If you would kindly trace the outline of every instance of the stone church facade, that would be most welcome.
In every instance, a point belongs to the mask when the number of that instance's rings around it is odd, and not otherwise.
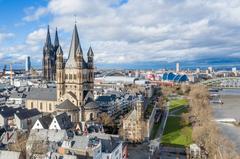
[[[94,58],[94,54],[91,47],[89,49],[87,53],[87,61],[84,59],[76,24],[74,27],[69,53],[67,60],[64,60],[63,56],[63,52],[61,46],[59,45],[56,52],[56,89],[55,95],[51,98],[51,102],[56,101],[57,104],[50,110],[54,110],[57,113],[67,112],[73,122],[92,120],[96,118],[98,113],[98,107],[94,100],[93,94],[94,82],[94,64],[93,62]],[[39,104],[35,106],[31,103],[34,101],[34,103],[39,103],[35,101],[39,99],[32,99],[30,94],[30,97],[27,97],[27,107],[33,108],[34,107],[39,108]],[[47,39],[48,39],[49,30],[48,28]],[[49,103],[49,99],[45,101]],[[42,103],[45,100],[41,99]],[[49,110],[48,108],[43,110]]]

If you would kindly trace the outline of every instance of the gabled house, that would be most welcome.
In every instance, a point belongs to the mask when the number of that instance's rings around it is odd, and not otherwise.
[[[20,129],[28,129],[32,127],[33,125],[42,115],[37,109],[29,109],[31,110],[25,109],[21,109],[23,110],[18,110],[16,111],[14,116],[15,118],[15,123],[17,128]]]
[[[2,134],[0,139],[1,143],[1,144],[6,145],[10,144],[11,143],[15,143],[17,139],[17,131],[7,131]]]
[[[72,123],[70,118],[67,114],[66,112],[55,116],[52,121],[49,127],[49,129],[54,129],[58,130],[69,129],[73,127],[73,123]]]
[[[32,129],[49,129],[49,127],[53,119],[52,117],[48,115],[49,116],[44,116],[38,119],[33,126]]]
[[[23,109],[21,108],[16,108],[4,106],[0,108],[0,126],[3,127],[14,126],[14,113],[18,110]]]

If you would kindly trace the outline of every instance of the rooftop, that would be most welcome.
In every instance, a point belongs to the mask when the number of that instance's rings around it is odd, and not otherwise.
[[[35,108],[33,109],[29,109],[31,110],[25,109],[23,109],[19,111],[16,111],[15,115],[20,119],[23,119],[21,120],[26,119],[27,119],[37,115],[38,115],[42,114]]]
[[[56,109],[73,110],[79,110],[79,108],[69,100],[67,99],[61,103],[60,104],[56,106]]]
[[[36,100],[41,100],[56,101],[57,99],[56,88],[31,88],[31,89],[27,94],[27,99]]]

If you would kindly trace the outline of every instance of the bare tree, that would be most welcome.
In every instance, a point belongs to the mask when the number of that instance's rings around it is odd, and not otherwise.
[[[212,111],[211,107],[209,103],[209,94],[207,88],[201,85],[195,85],[191,87],[191,90],[189,94],[190,104],[190,115],[194,121],[193,129],[192,133],[192,137],[193,141],[197,143],[199,145],[203,146],[208,154],[209,159],[210,158],[217,159],[238,159],[239,157],[232,143],[223,136],[219,130],[218,126],[217,125],[213,120]]]
[[[114,123],[112,118],[106,113],[101,113],[98,118],[97,120],[101,123],[106,126],[110,126],[110,127],[114,126]]]

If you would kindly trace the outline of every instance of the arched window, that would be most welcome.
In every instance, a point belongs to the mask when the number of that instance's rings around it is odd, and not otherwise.
[[[93,120],[93,113],[90,113],[90,115],[89,120]]]
[[[49,107],[49,111],[53,110],[52,109],[52,106],[50,102]]]
[[[42,103],[40,103],[40,108],[42,111]]]

